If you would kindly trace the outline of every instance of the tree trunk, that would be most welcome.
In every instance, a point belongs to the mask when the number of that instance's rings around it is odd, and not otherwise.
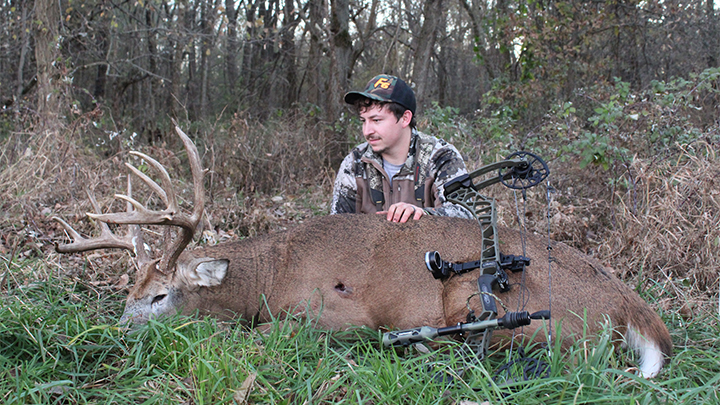
[[[705,11],[707,24],[706,37],[707,46],[706,44],[707,64],[708,69],[718,67],[718,26],[714,9],[714,0],[706,0]]]
[[[350,68],[348,80],[350,81],[353,75],[353,70],[356,65],[358,60],[362,55],[366,48],[366,44],[370,41],[375,32],[377,24],[377,11],[379,4],[379,0],[372,0],[367,22],[364,29],[358,24],[359,37],[358,40],[358,45],[354,47],[350,62]],[[397,29],[394,32],[398,33]],[[398,24],[397,28],[400,28]],[[382,71],[384,71],[383,67]]]
[[[35,0],[36,23],[34,23],[35,53],[37,69],[38,97],[37,109],[41,125],[50,130],[58,129],[60,122],[63,89],[62,84],[62,71],[63,65],[60,60],[60,52],[58,47],[60,14],[59,6],[57,2],[50,0]]]
[[[327,119],[332,122],[338,119],[344,106],[343,97],[348,88],[349,82],[349,75],[351,70],[350,63],[353,51],[352,46],[352,41],[349,31],[349,0],[331,0],[331,15],[330,30],[332,37],[332,50],[329,77],[329,93],[327,109],[328,115]],[[328,145],[328,154],[331,158],[331,164],[336,167],[343,157],[344,151],[347,141],[347,134],[343,128],[334,132],[334,137]]]
[[[15,94],[15,98],[19,98],[22,94],[24,86],[24,74],[25,62],[29,48],[30,50],[30,36],[27,27],[28,15],[28,5],[25,1],[20,4],[22,8],[21,23],[21,47],[19,60],[16,77],[17,81]]]
[[[476,46],[475,51],[480,58],[480,61],[485,68],[485,69],[491,81],[498,75],[489,55],[487,50],[489,47],[487,39],[482,30],[483,19],[485,18],[485,3],[481,1],[478,5],[474,0],[472,4],[469,4],[467,0],[460,0],[460,4],[466,11],[470,18],[470,24],[474,41]]]
[[[323,53],[324,43],[324,37],[322,29],[323,25],[323,16],[325,13],[326,5],[324,0],[309,0],[309,26],[310,38],[309,51],[306,69],[308,80],[308,86],[307,97],[309,102],[315,105],[325,107],[325,103],[326,99],[325,95],[326,87],[325,82],[322,78]]]
[[[105,96],[107,81],[108,63],[101,63],[97,65],[97,70],[93,92],[93,97],[99,100],[104,98]],[[108,27],[104,25],[98,30],[98,46],[105,60],[104,62],[107,62],[107,55],[109,47],[109,38]]]
[[[331,0],[331,17],[330,30],[332,37],[332,44],[331,67],[329,74],[330,81],[328,106],[329,120],[336,120],[339,116],[340,107],[342,104],[342,97],[347,90],[350,70],[350,62],[352,54],[352,40],[349,31],[349,0]]]
[[[439,21],[443,17],[443,0],[427,0],[424,4],[423,11],[424,20],[418,35],[414,37],[414,58],[413,81],[415,85],[415,94],[418,101],[416,114],[420,114],[424,107],[424,102],[429,91],[429,75],[431,59],[436,40]]]
[[[188,22],[186,18],[186,12],[188,8],[187,0],[181,0],[177,2],[177,22],[174,30],[171,30],[168,38],[170,46],[172,58],[169,64],[169,73],[171,90],[167,96],[167,105],[170,106],[170,113],[172,117],[176,118],[180,116],[184,103],[184,98],[182,93],[181,74],[182,62],[184,58],[184,52],[188,37],[185,32],[188,27]]]
[[[286,87],[285,96],[281,99],[283,108],[290,108],[297,100],[297,69],[295,39],[295,29],[297,25],[294,8],[294,0],[286,0],[284,6],[282,34],[282,41],[281,48],[283,52],[282,58],[284,62],[283,64]]]
[[[204,1],[202,4],[200,25],[201,29],[200,64],[200,119],[207,119],[209,112],[209,96],[208,91],[209,85],[208,81],[209,77],[210,60],[214,42],[215,4],[210,1]]]
[[[499,28],[498,26],[496,50],[497,48],[499,68],[501,72],[512,72],[512,58],[511,54],[513,49],[512,38],[508,38],[507,27],[507,23],[503,23]],[[497,16],[496,21],[508,21],[512,19],[507,2],[509,0],[498,0],[496,4],[496,10]]]
[[[155,101],[158,94],[159,82],[155,76],[158,72],[157,63],[157,48],[155,36],[156,34],[156,26],[154,12],[152,8],[146,8],[145,13],[147,32],[146,43],[147,41],[148,62],[149,70],[152,74],[148,77],[147,84],[147,88],[144,113],[147,124],[145,126],[150,130],[156,118],[156,105]]]
[[[452,43],[448,40],[449,38],[444,39],[440,38],[439,43],[440,52],[437,58],[437,78],[436,85],[437,89],[436,98],[440,106],[445,106],[448,98],[447,93],[448,81],[450,73],[447,64],[451,57],[448,53],[448,48],[452,49]],[[438,33],[442,33],[447,32],[448,20],[447,18],[441,18],[437,30]],[[453,76],[460,79],[462,76],[461,72],[453,72]],[[451,20],[449,23],[454,24]]]
[[[257,81],[255,70],[257,64],[258,54],[262,50],[262,45],[258,45],[259,32],[260,30],[257,24],[256,12],[259,6],[260,0],[253,0],[246,9],[245,18],[247,28],[247,32],[243,55],[243,62],[242,66],[243,76],[243,82],[246,95],[255,96],[255,92]]]
[[[238,73],[237,58],[239,47],[237,23],[238,12],[240,5],[238,5],[238,9],[234,8],[234,0],[225,0],[226,17],[228,18],[227,33],[225,62],[226,72],[226,90],[233,100],[236,94],[235,87],[237,85]]]
[[[192,121],[199,119],[198,108],[198,99],[200,98],[197,80],[199,75],[198,68],[195,38],[188,38],[187,55],[188,58],[186,94],[187,92],[187,109],[190,115],[189,117]],[[188,2],[189,6],[186,15],[186,30],[191,33],[195,31],[195,18],[197,13],[196,4]]]

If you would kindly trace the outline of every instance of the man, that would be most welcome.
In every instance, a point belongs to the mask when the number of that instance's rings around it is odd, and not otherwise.
[[[353,91],[345,95],[345,102],[354,106],[359,114],[366,142],[358,146],[343,160],[335,179],[331,214],[346,213],[376,213],[385,215],[388,221],[405,222],[411,219],[417,220],[427,214],[472,218],[470,212],[460,206],[447,202],[443,194],[443,186],[447,181],[467,172],[464,162],[456,148],[443,140],[419,132],[415,127],[416,100],[412,89],[402,80],[394,76],[380,75],[372,79],[363,92]]]

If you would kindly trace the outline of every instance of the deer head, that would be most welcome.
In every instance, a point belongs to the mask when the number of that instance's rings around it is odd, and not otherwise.
[[[119,248],[131,251],[135,254],[138,268],[135,285],[129,293],[124,314],[120,322],[132,321],[142,323],[151,317],[176,312],[183,300],[184,293],[192,289],[220,284],[224,278],[227,270],[227,260],[201,259],[183,261],[178,265],[178,260],[192,239],[203,213],[205,200],[203,183],[204,173],[197,149],[188,136],[176,125],[175,130],[182,140],[188,155],[194,186],[194,201],[192,214],[188,215],[181,211],[167,171],[158,161],[147,155],[134,151],[130,153],[143,159],[157,171],[162,187],[131,164],[125,163],[129,170],[127,194],[116,194],[114,198],[127,201],[127,212],[103,213],[93,194],[88,191],[88,196],[95,212],[86,214],[96,222],[101,234],[97,237],[89,239],[83,237],[67,223],[58,217],[52,218],[61,223],[74,242],[55,246],[59,253],[73,253],[105,248]],[[152,260],[145,247],[141,225],[167,225],[161,257]],[[162,199],[166,208],[162,210],[151,210],[133,198],[131,179],[133,175],[138,177]],[[107,224],[129,225],[126,235],[118,236],[111,231]],[[174,236],[169,227],[179,227],[179,232]]]

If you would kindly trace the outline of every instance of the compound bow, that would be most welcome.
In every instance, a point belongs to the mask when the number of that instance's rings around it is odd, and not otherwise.
[[[482,189],[498,183],[515,190],[525,190],[541,183],[549,174],[548,166],[541,158],[529,152],[515,152],[502,161],[486,165],[470,173],[458,177],[445,184],[444,191],[446,199],[450,202],[462,206],[472,213],[482,228],[482,255],[480,260],[466,263],[450,263],[442,260],[439,253],[435,251],[425,253],[426,266],[436,279],[447,278],[451,273],[460,274],[479,268],[482,272],[478,279],[478,292],[482,306],[482,313],[476,316],[471,309],[468,315],[467,322],[439,329],[426,326],[400,331],[386,332],[383,337],[384,346],[405,346],[449,334],[467,333],[466,344],[480,361],[485,358],[493,329],[501,328],[511,329],[530,324],[531,319],[549,319],[551,312],[543,310],[530,315],[526,311],[508,312],[501,318],[497,319],[497,304],[491,288],[496,284],[501,292],[509,291],[508,276],[504,270],[521,271],[530,263],[530,259],[523,256],[507,255],[500,254],[497,230],[497,220],[494,200],[479,193]],[[478,178],[497,170],[497,175],[477,182]]]

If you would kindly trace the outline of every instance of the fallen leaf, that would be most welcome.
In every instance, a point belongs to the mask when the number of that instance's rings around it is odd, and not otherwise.
[[[247,404],[247,400],[254,384],[255,380],[258,374],[254,372],[248,376],[242,384],[240,388],[234,394],[233,398],[237,403],[238,405],[242,405]]]
[[[127,273],[120,276],[120,277],[113,287],[114,289],[118,290],[122,289],[126,287],[129,281],[129,277]]]

